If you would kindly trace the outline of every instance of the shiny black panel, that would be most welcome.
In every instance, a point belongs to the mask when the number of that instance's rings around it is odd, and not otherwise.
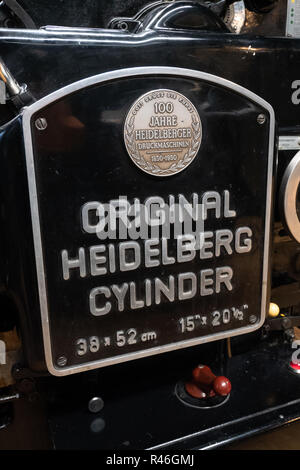
[[[68,358],[66,367],[168,345],[206,336],[219,334],[258,324],[266,297],[262,301],[263,270],[265,234],[269,222],[265,218],[266,209],[267,181],[269,142],[269,116],[265,109],[234,91],[196,79],[168,76],[153,76],[124,78],[82,89],[41,109],[32,116],[31,126],[45,268],[50,324],[50,332],[54,365],[61,356]],[[160,241],[159,265],[150,269],[145,267],[144,240],[139,240],[142,261],[137,269],[122,272],[118,251],[122,240],[99,240],[96,234],[87,233],[83,230],[81,218],[83,204],[93,201],[104,203],[126,196],[131,205],[136,197],[143,203],[151,196],[160,196],[167,203],[171,194],[177,202],[180,193],[191,203],[194,193],[201,199],[207,191],[214,191],[219,195],[221,203],[220,215],[210,208],[202,230],[212,232],[207,250],[209,256],[201,256],[198,249],[192,262],[178,263],[177,240],[167,240],[166,256],[175,258],[169,263],[163,261],[163,249]],[[166,177],[158,177],[147,174],[133,164],[125,149],[123,131],[125,118],[133,102],[146,92],[165,88],[178,91],[191,100],[198,111],[202,124],[203,137],[198,155],[190,165],[180,173]],[[188,300],[179,300],[178,274],[193,272],[197,278],[197,292]],[[104,244],[106,275],[91,275],[90,258],[90,247]],[[77,259],[80,246],[85,252],[85,274],[76,267],[69,270],[69,279],[63,279],[62,250],[67,250],[69,259]],[[91,290],[103,286],[110,290],[110,294],[97,296],[99,307],[109,301],[110,311],[100,316],[91,313],[89,298]],[[159,277],[168,287],[170,280],[169,275],[175,278],[175,301],[170,301],[163,293],[156,304],[154,279]],[[91,336],[97,336],[101,344],[96,351],[87,350],[83,355],[78,354],[76,343],[82,339],[88,342]],[[218,230],[228,229],[232,235],[229,249],[222,245],[219,253],[216,240]],[[124,310],[118,303],[111,286],[128,284]],[[232,281],[218,286],[217,275],[225,266],[233,270]],[[242,227],[248,227],[248,236],[244,233],[239,242],[244,247],[251,238],[251,249],[243,253],[238,251],[237,230]],[[145,302],[145,279],[151,279],[152,290],[150,304],[136,307],[136,301]],[[108,244],[114,247],[116,270],[110,271]],[[38,130],[35,121],[41,117],[47,120],[46,130]],[[205,273],[209,278],[210,291],[202,290]],[[196,325],[191,329],[185,325],[186,318],[191,315]],[[146,341],[144,334],[155,332],[155,336]],[[260,125],[257,117],[262,114],[267,119]],[[235,211],[236,215],[225,215],[226,208]],[[135,285],[135,292],[129,292],[131,283]]]

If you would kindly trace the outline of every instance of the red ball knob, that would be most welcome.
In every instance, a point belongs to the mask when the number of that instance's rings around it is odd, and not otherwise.
[[[227,378],[223,376],[217,376],[213,383],[213,388],[216,394],[221,396],[225,396],[229,395],[230,392],[232,387],[231,388],[231,383],[228,378]]]

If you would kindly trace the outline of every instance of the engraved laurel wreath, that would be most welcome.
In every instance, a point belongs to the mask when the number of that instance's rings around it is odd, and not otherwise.
[[[197,148],[201,137],[201,127],[200,122],[192,113],[192,132],[191,147],[185,154],[178,162],[174,163],[167,169],[162,169],[157,165],[146,161],[140,153],[136,147],[134,140],[134,123],[135,117],[131,116],[129,120],[125,123],[124,136],[128,150],[130,151],[130,155],[134,160],[137,165],[147,172],[158,176],[172,174],[185,168],[186,164],[187,166],[195,156],[197,152]]]

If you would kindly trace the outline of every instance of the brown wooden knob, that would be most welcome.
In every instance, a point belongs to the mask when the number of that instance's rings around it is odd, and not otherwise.
[[[208,366],[202,365],[198,365],[192,372],[192,374],[194,382],[203,387],[207,387],[211,388],[213,382],[216,378],[216,377]]]
[[[192,397],[200,399],[205,398],[212,397],[216,395],[221,396],[226,396],[230,394],[231,388],[231,383],[227,377],[221,376],[216,376],[207,365],[198,365],[192,372],[192,376],[193,380],[185,384],[185,389]]]

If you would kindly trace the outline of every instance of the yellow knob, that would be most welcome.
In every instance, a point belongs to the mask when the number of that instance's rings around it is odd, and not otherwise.
[[[268,315],[269,313],[269,316],[274,318],[278,316],[280,312],[280,308],[277,304],[273,303],[270,303],[269,310]]]

